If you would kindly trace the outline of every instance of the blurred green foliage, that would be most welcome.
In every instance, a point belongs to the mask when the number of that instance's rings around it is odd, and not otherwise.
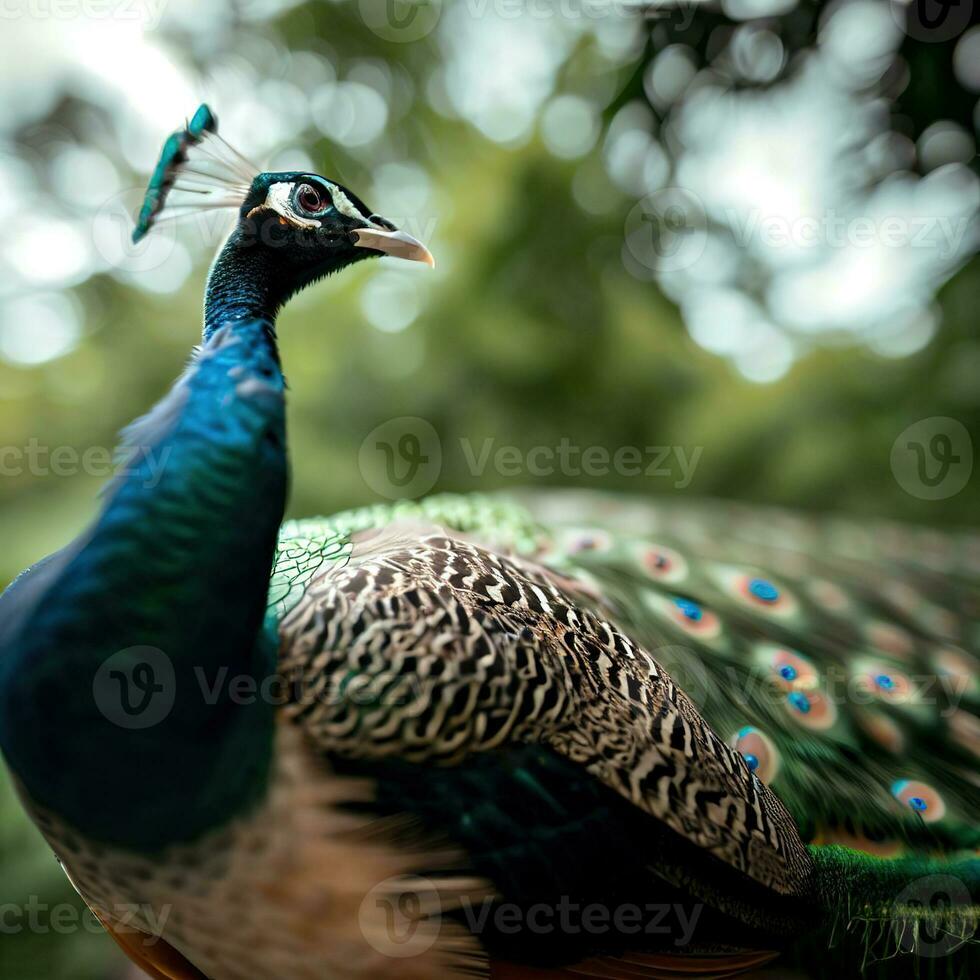
[[[298,298],[280,318],[281,352],[290,384],[289,441],[293,472],[290,516],[326,513],[376,499],[358,468],[358,450],[369,431],[394,416],[419,416],[432,422],[442,439],[443,465],[435,490],[469,491],[536,483],[614,487],[640,495],[678,493],[719,496],[943,525],[976,524],[976,484],[938,504],[911,497],[892,478],[889,455],[897,435],[920,418],[949,414],[980,435],[980,348],[976,328],[980,262],[967,265],[940,291],[941,331],[925,350],[903,359],[878,357],[853,341],[820,348],[801,358],[781,380],[764,386],[753,383],[689,338],[676,308],[651,284],[632,277],[622,263],[623,219],[633,201],[610,187],[611,208],[588,214],[578,203],[573,184],[583,170],[602,180],[597,153],[574,163],[555,159],[537,137],[516,149],[492,142],[462,120],[445,118],[419,98],[386,132],[385,159],[415,161],[427,171],[432,190],[424,217],[434,218],[431,246],[441,266],[428,280],[407,272],[422,298],[419,315],[404,329],[389,333],[368,322],[361,300],[381,264],[364,264]],[[99,274],[74,290],[84,310],[84,339],[71,353],[32,368],[0,362],[0,447],[113,447],[118,429],[153,404],[177,376],[199,334],[205,256],[179,291],[158,295]],[[68,542],[94,514],[101,475],[25,471],[0,478],[0,580],[9,581],[21,568]],[[602,446],[677,446],[702,452],[692,482],[681,491],[672,477],[549,475],[472,473],[460,440],[478,449],[490,437],[498,446]],[[421,86],[427,63],[440,55],[434,44],[391,44],[366,29],[351,5],[307,4],[285,13],[275,28],[275,43],[309,48],[325,37],[341,66],[358,57],[380,59]],[[122,976],[122,961],[107,941],[82,930],[70,935],[6,929],[0,939],[0,977],[17,980]],[[1,909],[24,908],[32,895],[47,905],[78,901],[0,776]],[[323,139],[307,144],[310,158],[364,196],[382,214],[397,212],[397,203],[371,197],[372,171],[365,159]],[[636,79],[637,64],[626,64],[610,79],[585,42],[572,51],[559,73],[567,91],[624,90]],[[51,116],[83,138],[94,107],[66,96]],[[235,30],[212,43],[233,49]],[[207,76],[206,58],[199,53],[197,68]]]

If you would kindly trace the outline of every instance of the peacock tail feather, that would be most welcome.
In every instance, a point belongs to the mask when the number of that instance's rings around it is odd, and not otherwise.
[[[809,948],[838,950],[844,963],[890,961],[901,952],[931,949],[937,935],[972,955],[980,892],[977,709],[976,616],[978,595],[974,542],[912,528],[851,528],[841,519],[812,520],[725,504],[663,505],[595,494],[522,494],[519,501],[493,496],[445,496],[349,511],[333,518],[284,524],[270,594],[270,616],[287,617],[313,577],[349,563],[357,536],[372,527],[413,520],[430,522],[541,567],[580,605],[607,616],[655,657],[713,727],[787,806],[811,852],[824,924]],[[916,960],[935,971],[960,969],[955,958]],[[953,889],[945,907],[929,908],[942,888]],[[447,809],[428,777],[425,788]],[[387,773],[385,783],[404,787],[404,782]]]

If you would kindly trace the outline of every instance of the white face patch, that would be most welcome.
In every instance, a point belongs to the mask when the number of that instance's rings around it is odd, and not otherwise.
[[[354,205],[339,186],[329,181],[324,181],[328,184],[335,208],[341,213],[348,217],[356,220],[363,221],[369,226],[374,227],[379,227],[370,221],[369,216],[363,215]]]
[[[296,212],[291,203],[292,192],[295,184],[290,182],[279,182],[269,186],[265,203],[259,207],[273,210],[283,219],[300,228],[317,228],[323,225],[321,221],[303,216]],[[333,206],[343,215],[363,223],[367,227],[380,229],[381,227],[358,209],[339,186],[332,182],[321,178],[330,190]],[[254,208],[252,214],[260,208]]]
[[[273,210],[282,218],[298,227],[305,228],[318,228],[322,225],[320,221],[304,217],[297,213],[291,205],[291,195],[294,184],[287,182],[280,182],[271,185],[268,190],[266,199],[263,207]]]

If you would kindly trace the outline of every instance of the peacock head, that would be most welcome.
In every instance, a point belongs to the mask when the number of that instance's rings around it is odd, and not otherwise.
[[[434,265],[434,258],[423,244],[374,212],[349,190],[336,182],[317,174],[301,172],[262,173],[255,177],[240,209],[238,231],[241,241],[277,251],[283,265],[301,279],[318,276],[373,255],[389,255]]]
[[[184,129],[173,133],[166,141],[158,164],[151,179],[132,236],[137,243],[154,227],[165,222],[218,209],[237,210],[238,220],[227,243],[237,252],[259,257],[267,273],[287,296],[314,280],[369,256],[389,255],[434,265],[433,257],[423,244],[368,208],[354,193],[335,181],[318,174],[300,171],[262,172],[218,134],[218,120],[207,106],[202,104]]]
[[[255,177],[239,211],[238,224],[231,240],[236,248],[256,248],[263,253],[264,263],[291,293],[321,277],[365,258],[384,254],[435,266],[431,253],[421,242],[397,228],[388,219],[376,214],[346,187],[318,174],[291,171],[284,173],[263,173]]]

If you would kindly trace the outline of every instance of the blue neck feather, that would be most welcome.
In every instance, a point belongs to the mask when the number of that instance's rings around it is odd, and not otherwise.
[[[279,311],[294,290],[288,287],[289,279],[286,270],[278,268],[274,251],[258,245],[254,240],[245,237],[240,228],[236,228],[218,255],[210,272],[205,301],[204,338],[205,343],[222,324],[245,319],[261,320],[274,324]]]
[[[275,671],[275,641],[262,629],[269,575],[286,497],[284,390],[273,327],[275,313],[285,299],[271,270],[261,268],[261,249],[241,250],[230,240],[210,275],[203,347],[168,396],[123,434],[128,467],[108,488],[105,502],[93,525],[71,545],[23,574],[0,599],[0,747],[30,798],[55,811],[85,834],[135,849],[153,850],[219,826],[261,797],[272,746],[273,705],[252,694]],[[142,704],[148,725],[128,711]]]

